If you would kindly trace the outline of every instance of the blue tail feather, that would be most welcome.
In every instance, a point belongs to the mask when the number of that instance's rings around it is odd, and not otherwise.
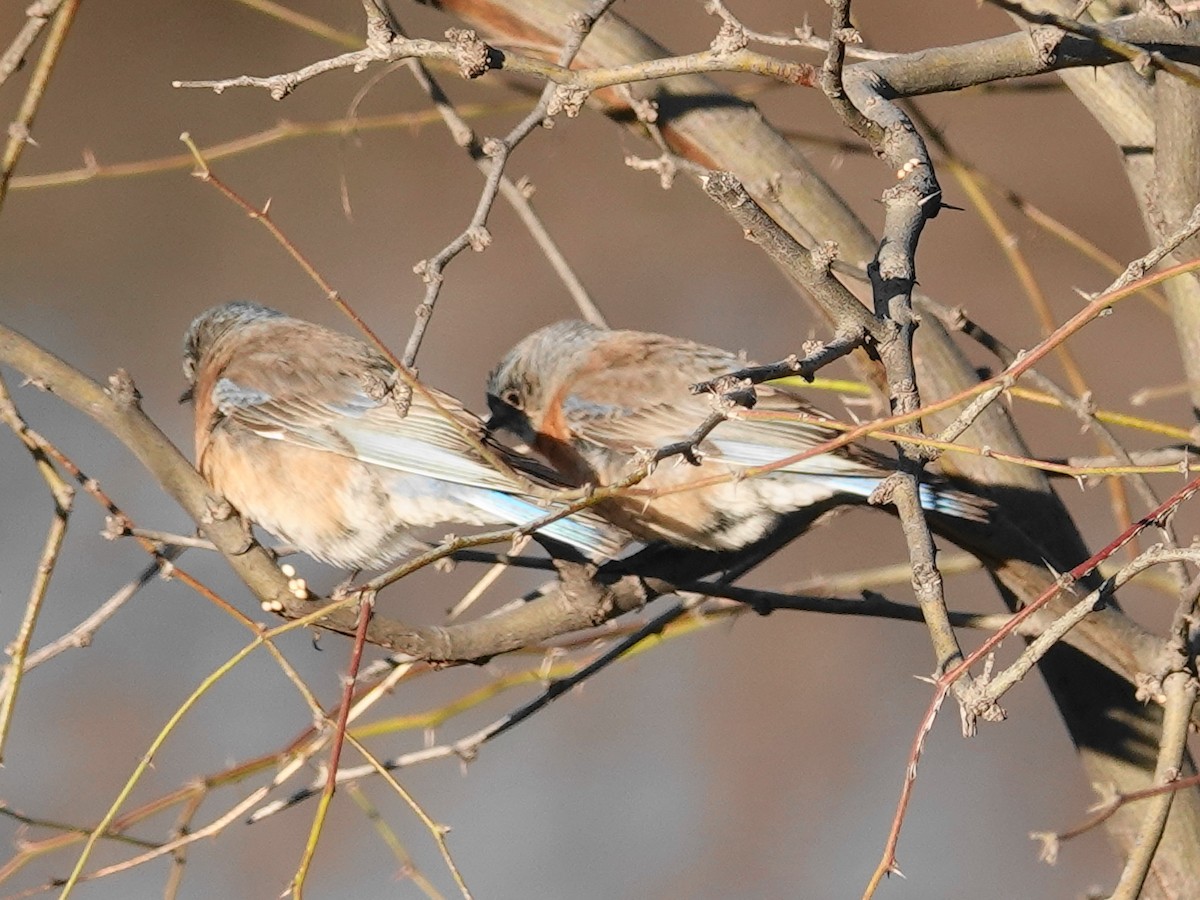
[[[598,522],[593,524],[569,515],[543,526],[538,531],[553,539],[564,542],[595,558],[609,557],[615,555],[625,543],[619,532]],[[491,490],[480,493],[474,501],[478,507],[519,526],[543,517],[555,511],[555,506],[542,507],[516,496]]]
[[[988,501],[944,484],[922,483],[919,487],[919,497],[921,505],[925,510],[942,514],[975,521],[987,521]],[[809,476],[815,481],[853,496],[869,497],[881,482],[881,478],[826,475]]]

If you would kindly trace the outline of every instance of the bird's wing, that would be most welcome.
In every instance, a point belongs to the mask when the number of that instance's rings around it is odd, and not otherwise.
[[[607,358],[604,364],[581,372],[561,398],[562,415],[571,433],[578,440],[628,454],[651,450],[687,439],[715,410],[712,395],[691,393],[690,386],[751,364],[733,354],[701,345],[642,336],[635,351],[623,352],[622,358]],[[806,420],[739,418],[735,416],[719,425],[700,446],[706,457],[744,468],[774,463],[836,437],[841,432]],[[788,465],[784,470],[812,474],[878,476],[891,468],[886,457],[861,447],[849,447]],[[826,419],[830,417],[787,388],[760,384],[755,410]],[[619,343],[624,349],[633,342],[626,340]]]
[[[279,440],[356,459],[382,467],[457,483],[508,491],[519,489],[511,477],[488,464],[471,439],[486,444],[482,422],[451,396],[427,387],[413,391],[407,410],[400,406],[395,371],[386,360],[348,336],[322,357],[291,358],[280,368],[278,351],[245,352],[227,366],[213,388],[213,400],[219,412],[232,423],[267,439]]]

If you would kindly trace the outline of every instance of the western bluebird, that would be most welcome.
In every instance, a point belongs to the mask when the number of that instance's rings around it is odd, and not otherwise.
[[[710,401],[691,392],[689,385],[718,377],[749,365],[745,359],[723,350],[659,334],[602,329],[581,321],[562,321],[534,332],[516,345],[488,378],[488,402],[492,412],[489,428],[508,431],[533,448],[575,484],[611,484],[633,473],[646,460],[642,453],[687,439],[714,410]],[[754,478],[738,478],[743,469],[777,462],[836,436],[840,432],[805,421],[733,418],[722,423],[702,442],[699,467],[680,461],[660,465],[625,496],[602,501],[594,510],[638,537],[711,550],[735,550],[764,537],[782,516],[833,498],[865,499],[896,466],[892,459],[867,448],[852,445],[800,461]],[[987,502],[937,482],[920,485],[920,499],[925,509],[976,520],[986,520]],[[756,409],[827,417],[786,386],[760,385]],[[722,475],[734,476],[728,480],[687,490],[688,484]]]
[[[379,568],[422,546],[410,529],[442,523],[477,525],[523,525],[552,511],[535,503],[537,488],[559,485],[544,466],[496,444],[486,434],[482,421],[449,395],[428,387],[413,392],[406,410],[394,393],[399,373],[385,357],[356,338],[247,302],[234,302],[205,311],[192,322],[185,336],[183,367],[195,405],[196,466],[209,483],[247,518],[317,559],[346,569]],[[608,523],[564,517],[539,531],[597,557],[614,554],[622,543]],[[492,464],[476,447],[481,444],[530,481],[528,485]]]

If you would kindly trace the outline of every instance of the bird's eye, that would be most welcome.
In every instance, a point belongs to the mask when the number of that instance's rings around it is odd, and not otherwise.
[[[516,409],[521,409],[523,405],[521,393],[514,389],[510,389],[501,395],[501,400],[506,404]]]

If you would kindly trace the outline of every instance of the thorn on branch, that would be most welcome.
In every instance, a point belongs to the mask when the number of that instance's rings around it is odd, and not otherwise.
[[[35,147],[40,146],[31,136],[31,132],[27,124],[20,122],[11,122],[7,130],[8,137],[14,141],[28,144]]]
[[[1174,516],[1177,507],[1170,507],[1156,516],[1151,517],[1150,522],[1156,527],[1160,529],[1166,529]]]

